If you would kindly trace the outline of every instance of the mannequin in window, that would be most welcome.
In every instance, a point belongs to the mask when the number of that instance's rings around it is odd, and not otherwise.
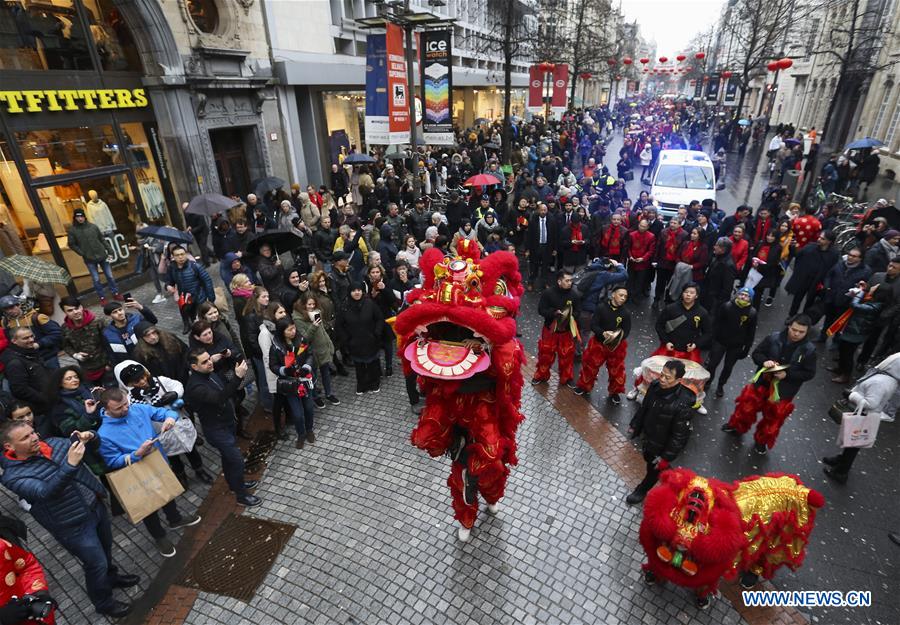
[[[88,220],[99,228],[102,233],[107,234],[116,230],[116,223],[106,202],[98,197],[98,193],[94,190],[88,190],[89,201],[86,204],[86,208]]]
[[[22,243],[17,229],[6,205],[0,202],[0,248],[6,256],[14,254],[27,255]]]

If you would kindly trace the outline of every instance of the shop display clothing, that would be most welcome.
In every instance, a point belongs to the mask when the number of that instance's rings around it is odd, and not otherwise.
[[[112,232],[116,230],[116,224],[108,205],[104,200],[98,198],[95,200],[86,201],[85,205],[88,221],[96,225],[102,233]]]

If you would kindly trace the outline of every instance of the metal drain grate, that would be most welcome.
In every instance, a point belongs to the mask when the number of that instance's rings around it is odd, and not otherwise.
[[[230,515],[215,532],[213,536],[186,566],[177,584],[207,592],[229,596],[245,602],[251,599],[267,574],[276,558],[292,535],[297,526],[241,516]]]
[[[245,465],[245,472],[250,473],[254,473],[263,468],[268,457],[274,450],[278,440],[274,432],[270,431],[262,431],[257,433],[255,438],[251,444],[244,457]]]

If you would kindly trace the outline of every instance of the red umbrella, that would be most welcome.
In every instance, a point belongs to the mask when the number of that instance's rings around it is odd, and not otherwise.
[[[465,181],[464,186],[479,186],[483,187],[497,185],[501,183],[495,176],[486,174],[476,174]]]

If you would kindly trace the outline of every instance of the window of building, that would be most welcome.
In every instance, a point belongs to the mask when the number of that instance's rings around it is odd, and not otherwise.
[[[900,120],[900,106],[895,108],[891,117],[889,125],[885,135],[885,142],[889,149],[896,151],[897,148],[894,145],[894,141],[896,136],[898,123]]]
[[[215,34],[218,30],[219,26],[219,11],[215,0],[187,0],[187,5],[188,11],[196,27],[203,32]]]
[[[14,254],[30,255],[35,241],[41,233],[41,229],[18,170],[15,163],[11,158],[8,144],[5,137],[0,133],[0,251],[6,256]]]
[[[879,137],[879,130],[881,127],[890,101],[893,94],[893,83],[887,83],[884,87],[884,94],[880,104],[874,121],[869,134],[873,137]]]
[[[82,28],[73,0],[61,0],[45,1],[25,0],[7,1],[0,1],[0,70],[49,70],[80,71],[93,70],[89,49],[88,37]]]
[[[124,20],[112,0],[82,0],[91,33],[103,70],[108,71],[129,71],[138,72],[142,71],[142,66],[137,48],[130,32]]]
[[[15,137],[26,161],[34,170],[31,174],[32,178],[63,174],[70,172],[124,163],[122,148],[117,142],[111,126],[106,125],[15,132]]]

